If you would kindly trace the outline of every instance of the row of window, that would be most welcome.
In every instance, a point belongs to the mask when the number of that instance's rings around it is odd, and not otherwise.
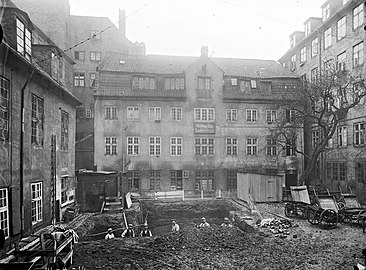
[[[32,93],[31,98],[31,144],[39,146],[43,146],[44,142],[44,119],[45,115],[44,108],[44,99]],[[9,130],[10,108],[10,81],[0,76],[0,139],[5,140],[9,140]],[[69,147],[69,114],[65,111],[61,110],[61,143],[60,148],[63,150],[67,150]]]
[[[215,121],[215,108],[194,108],[194,121],[213,122]],[[140,107],[136,106],[129,106],[126,108],[127,114],[127,121],[138,121],[140,118]],[[117,120],[118,111],[118,107],[114,105],[106,105],[104,113],[104,118],[108,120]],[[162,107],[148,107],[149,115],[149,120],[153,120],[157,121],[161,120],[162,114]],[[181,121],[183,118],[183,107],[170,107],[170,119],[172,120]],[[226,109],[225,115],[228,122],[238,122],[238,109]],[[257,109],[246,109],[246,115],[245,119],[249,122],[257,122],[259,113]],[[271,123],[275,122],[278,113],[277,110],[266,110],[266,122]],[[295,114],[295,110],[289,110],[285,112],[286,116],[286,121],[293,121]]]
[[[348,145],[348,131],[347,126],[341,126],[337,128],[336,138],[331,138],[327,143],[327,147],[330,148],[334,147],[336,142],[338,147],[344,147]],[[364,146],[365,144],[365,123],[363,122],[353,123],[353,145],[356,146]],[[320,138],[320,132],[318,131],[313,131],[312,134],[312,142],[314,148],[319,142]]]
[[[339,181],[346,181],[347,179],[347,163],[345,162],[326,162],[325,168],[326,170],[326,178],[330,180]],[[355,175],[356,179],[358,182],[366,184],[366,161],[356,161],[354,166],[355,170]]]
[[[352,63],[353,67],[357,67],[358,66],[363,65],[364,59],[364,44],[365,43],[361,42],[353,46]],[[343,53],[338,54],[335,60],[337,61],[336,66],[334,66],[338,69],[343,70],[345,69],[346,54],[346,51],[341,52]],[[301,64],[307,61],[307,48],[305,47],[300,50],[300,64]],[[312,50],[312,57],[316,56],[317,55],[317,38],[313,40],[311,50]],[[296,54],[294,54],[291,58],[291,69],[294,70],[296,69]],[[332,67],[331,62],[333,60],[329,60],[324,63],[324,69],[326,70]],[[312,71],[312,74],[317,74],[318,72],[318,68],[314,68]],[[316,47],[315,50],[313,46],[316,46]],[[316,52],[316,53],[314,53],[314,49]],[[313,43],[315,41],[316,43]]]
[[[89,57],[90,61],[100,61],[102,53],[99,51],[90,51],[89,53]],[[85,51],[75,51],[74,54],[74,58],[78,60],[85,60]]]
[[[266,144],[263,150],[259,148],[258,139],[257,137],[246,138],[246,155],[258,155],[260,151],[264,151],[265,154],[269,156],[276,156],[278,153],[278,146],[275,138],[266,138]],[[211,156],[215,155],[215,139],[211,137],[196,137],[194,140],[194,154],[202,156]],[[160,156],[162,152],[162,140],[160,136],[150,136],[148,139],[148,150],[150,156]],[[141,141],[140,137],[134,136],[127,136],[127,155],[134,156],[140,155],[140,145]],[[227,137],[225,140],[225,154],[231,156],[238,156],[239,150],[239,139],[236,137]],[[170,137],[170,156],[183,156],[183,137]],[[105,155],[117,155],[117,137],[105,137]],[[296,140],[288,140],[285,148],[284,154],[288,156],[292,156],[296,154],[295,148],[296,144]]]
[[[207,170],[203,171],[194,171],[195,187],[196,190],[213,190],[215,187],[215,175],[213,170]],[[187,172],[188,171],[176,170],[170,172],[170,190],[183,190],[183,183],[185,178],[189,178]],[[149,170],[149,190],[157,191],[161,190],[161,170]],[[141,179],[139,171],[130,171],[127,173],[128,185],[129,190],[139,190],[141,185]],[[226,170],[226,189],[230,190],[237,189],[237,171],[233,170]]]
[[[86,86],[85,79],[85,73],[81,72],[75,72],[74,75],[74,86],[80,87],[84,87]],[[90,85],[88,86],[92,87],[94,86],[96,77],[96,73],[89,73],[89,79]]]

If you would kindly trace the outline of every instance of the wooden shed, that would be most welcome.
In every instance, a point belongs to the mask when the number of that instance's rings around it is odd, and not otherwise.
[[[282,175],[272,175],[256,173],[237,173],[237,197],[242,200],[249,202],[249,193],[255,202],[276,202],[282,200]]]

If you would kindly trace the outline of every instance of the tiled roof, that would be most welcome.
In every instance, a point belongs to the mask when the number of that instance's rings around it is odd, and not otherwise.
[[[190,64],[194,63],[198,59],[197,57],[181,56],[154,55],[140,56],[130,56],[114,53],[108,53],[99,66],[99,70],[104,71],[155,74],[179,74],[184,72]],[[253,78],[296,78],[298,76],[284,68],[274,60],[239,59],[229,58],[210,58],[214,63],[224,71],[225,75]]]

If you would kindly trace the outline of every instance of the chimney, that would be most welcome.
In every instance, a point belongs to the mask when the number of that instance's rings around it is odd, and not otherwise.
[[[120,9],[119,12],[119,30],[122,35],[123,38],[126,38],[126,21],[125,10],[121,11]]]
[[[208,46],[201,46],[201,57],[204,58],[208,58]]]

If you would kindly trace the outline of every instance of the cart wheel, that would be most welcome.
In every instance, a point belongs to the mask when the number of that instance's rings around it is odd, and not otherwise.
[[[338,215],[334,210],[330,209],[327,209],[323,211],[320,216],[320,220],[324,222],[324,226],[329,227],[333,227],[337,225],[338,219]]]
[[[300,217],[305,219],[307,216],[307,211],[308,211],[306,207],[299,207],[297,212]]]
[[[286,217],[291,217],[291,216],[293,213],[294,209],[292,203],[291,206],[288,202],[285,206],[284,212]]]
[[[364,228],[363,225],[364,221],[365,223],[366,215],[366,210],[361,210],[358,214],[356,218],[356,221],[358,225]]]
[[[350,223],[352,220],[350,216],[348,215],[342,215],[341,214],[340,219],[339,221],[345,223]]]
[[[307,212],[307,220],[313,225],[317,225],[319,224],[321,220],[320,218],[320,214],[316,210],[308,209]]]

